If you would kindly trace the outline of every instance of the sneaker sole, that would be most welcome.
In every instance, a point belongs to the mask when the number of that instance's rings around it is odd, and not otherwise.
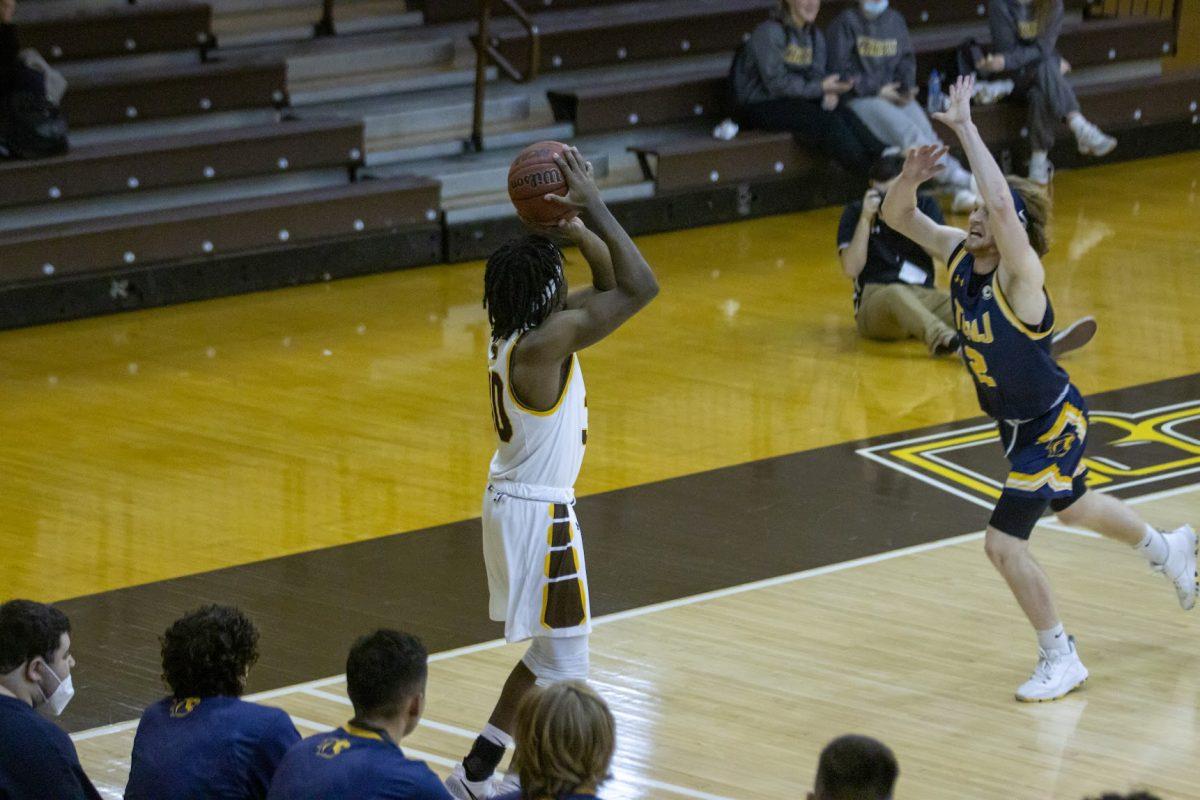
[[[1052,702],[1063,699],[1071,693],[1082,687],[1088,680],[1090,676],[1085,676],[1082,680],[1062,693],[1053,697],[1043,698],[1024,698],[1019,695],[1014,695],[1017,701],[1023,703],[1032,704]]]
[[[1082,318],[1066,328],[1059,337],[1052,340],[1051,349],[1052,356],[1056,358],[1083,347],[1093,339],[1098,331],[1098,324],[1092,316]]]
[[[1193,550],[1194,565],[1193,574],[1193,592],[1190,605],[1186,605],[1180,604],[1184,611],[1190,611],[1195,607],[1197,595],[1200,594],[1200,536],[1197,536],[1194,541]]]
[[[1118,143],[1114,142],[1111,145],[1099,148],[1085,147],[1079,147],[1078,150],[1081,154],[1098,158],[1106,156],[1114,151]]]

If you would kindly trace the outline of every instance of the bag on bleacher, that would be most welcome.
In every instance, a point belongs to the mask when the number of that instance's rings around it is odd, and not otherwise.
[[[11,158],[32,159],[64,154],[68,150],[67,123],[58,106],[47,97],[46,75],[39,70],[22,65],[24,73],[16,88],[0,101],[4,107],[0,109],[0,156]]]

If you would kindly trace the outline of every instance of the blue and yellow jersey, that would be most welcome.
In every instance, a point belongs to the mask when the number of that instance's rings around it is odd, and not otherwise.
[[[1046,312],[1041,324],[1035,328],[1021,321],[1009,305],[996,278],[998,270],[986,276],[973,274],[974,258],[961,243],[950,256],[951,296],[956,327],[962,340],[962,356],[973,378],[982,410],[993,418],[1003,420],[1026,420],[1040,417],[1063,399],[1070,383],[1069,375],[1055,362],[1050,352],[1054,318],[1053,308],[1048,296]]]
[[[263,706],[225,695],[201,698],[166,698],[147,708],[139,723],[133,746],[130,775],[125,794],[127,800],[259,800],[266,796],[276,769],[288,750],[301,739],[288,715],[280,709]]]
[[[425,762],[407,758],[396,744],[380,732],[348,723],[341,728],[304,739],[290,750],[277,771],[268,796],[270,800],[339,800],[344,797],[359,800],[453,800],[442,783]]]

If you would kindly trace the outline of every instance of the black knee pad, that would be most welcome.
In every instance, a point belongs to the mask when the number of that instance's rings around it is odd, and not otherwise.
[[[989,522],[992,527],[1006,534],[1022,540],[1028,540],[1035,526],[1048,507],[1049,502],[1043,498],[1021,496],[1005,492],[997,503]]]
[[[1065,510],[1082,497],[1088,490],[1086,479],[1086,474],[1081,474],[1073,477],[1072,488],[1072,495],[1069,497],[1055,499],[1050,501],[1050,508],[1057,514]]]

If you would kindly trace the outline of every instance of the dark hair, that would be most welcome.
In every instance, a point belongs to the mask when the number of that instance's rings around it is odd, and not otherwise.
[[[850,734],[839,737],[830,742],[821,753],[815,782],[816,794],[819,800],[885,800],[891,796],[899,771],[895,756],[886,745],[871,737]]]
[[[0,674],[6,674],[32,660],[39,657],[49,662],[60,645],[62,634],[70,632],[70,622],[64,613],[53,606],[23,599],[15,599],[0,605]]]
[[[1160,800],[1159,796],[1143,791],[1137,791],[1125,795],[1114,793],[1106,793],[1095,798],[1090,798],[1087,800]]]
[[[559,291],[565,281],[562,267],[563,257],[560,247],[544,236],[533,234],[506,242],[491,255],[486,265],[483,305],[487,310],[494,340],[507,338],[516,332],[530,329],[542,323],[552,311]]]
[[[891,180],[901,174],[905,160],[903,156],[898,154],[884,155],[877,159],[871,167],[868,174],[869,180],[873,182],[883,183]]]
[[[353,705],[356,717],[375,716],[390,718],[398,716],[402,701],[422,691],[427,675],[427,652],[421,641],[413,635],[394,630],[382,629],[359,638],[350,650],[346,668],[347,693]]]
[[[245,672],[258,661],[259,632],[252,621],[239,609],[229,606],[207,605],[186,614],[171,624],[160,639],[163,674],[163,678],[175,698],[223,696],[239,696],[243,693]]]

